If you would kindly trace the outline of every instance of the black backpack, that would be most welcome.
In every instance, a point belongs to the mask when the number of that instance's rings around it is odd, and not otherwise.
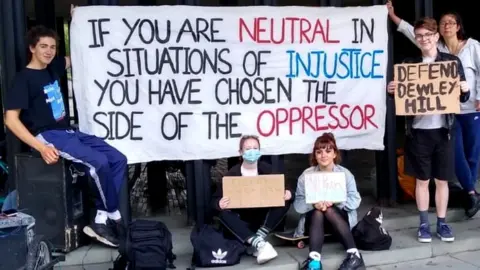
[[[363,219],[356,224],[352,230],[352,234],[356,243],[357,247],[362,250],[368,250],[372,251],[387,250],[390,248],[392,242],[392,238],[386,230],[382,227],[383,215],[381,210],[377,207],[373,207],[364,217]]]
[[[202,225],[204,226],[194,227],[191,233],[191,241],[194,250],[192,258],[192,264],[189,270],[193,270],[197,267],[219,267],[235,265],[239,263],[242,255],[246,249],[244,245],[240,241],[231,239],[226,239],[221,230],[216,229],[211,225]]]
[[[120,254],[114,262],[114,269],[131,270],[165,270],[168,268],[175,268],[173,261],[177,258],[173,251],[172,237],[171,233],[164,223],[159,221],[145,220],[136,220],[131,222],[127,231],[127,239],[124,244],[120,246],[119,251]]]

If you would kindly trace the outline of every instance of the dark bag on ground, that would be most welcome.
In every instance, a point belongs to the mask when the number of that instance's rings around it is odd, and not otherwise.
[[[377,207],[373,207],[364,217],[363,219],[356,224],[352,230],[352,233],[358,249],[367,250],[373,251],[386,250],[390,248],[392,242],[392,238],[386,230],[382,227],[383,215],[381,210]]]
[[[114,261],[114,269],[131,270],[165,270],[169,268],[175,268],[173,261],[177,258],[173,252],[172,234],[163,222],[158,221],[146,220],[137,220],[130,223],[127,233],[126,241],[120,246],[119,250],[120,256]]]
[[[245,246],[240,241],[231,239],[226,239],[221,231],[216,229],[211,225],[205,225],[198,227],[194,227],[191,234],[191,241],[194,251],[192,258],[192,264],[189,269],[193,270],[197,267],[219,267],[235,265],[239,263],[242,255],[245,251]]]

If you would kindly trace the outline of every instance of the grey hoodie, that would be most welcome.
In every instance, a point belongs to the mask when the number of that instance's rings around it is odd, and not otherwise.
[[[457,56],[461,60],[468,85],[471,93],[468,101],[460,104],[461,108],[460,114],[472,113],[476,112],[475,105],[475,101],[480,99],[480,44],[476,39],[469,38],[466,43]],[[402,20],[398,26],[397,30],[402,33],[411,41],[418,46],[415,39],[414,27],[407,22]],[[439,42],[437,46],[439,52],[450,53],[447,47],[443,42]]]

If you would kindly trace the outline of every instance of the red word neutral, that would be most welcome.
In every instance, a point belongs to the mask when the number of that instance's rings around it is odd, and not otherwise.
[[[290,43],[311,43],[323,41],[323,43],[339,43],[339,40],[332,39],[330,35],[330,20],[328,19],[324,21],[317,19],[312,21],[305,18],[292,17],[280,18],[257,17],[248,22],[242,18],[239,19],[239,38],[240,42],[244,42],[244,39],[250,38],[249,39],[257,43],[271,43],[275,44]]]
[[[312,107],[309,106],[285,108],[278,108],[274,110],[264,110],[258,116],[256,125],[258,133],[265,137],[274,136],[285,135],[284,131],[291,135],[300,133],[303,134],[313,131],[315,132],[320,131],[341,129],[342,130],[347,129],[362,130],[360,129],[378,128],[377,124],[374,123],[372,119],[375,114],[375,107],[370,104],[361,106],[357,105],[354,106],[346,104],[340,105],[319,105]],[[325,118],[331,120],[326,122]],[[268,126],[264,124],[269,122]],[[261,125],[263,122],[263,128]]]

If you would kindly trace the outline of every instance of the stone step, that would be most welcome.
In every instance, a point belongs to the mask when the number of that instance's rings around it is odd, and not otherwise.
[[[478,218],[466,221],[451,223],[456,237],[455,243],[447,243],[441,242],[438,238],[434,238],[432,243],[419,243],[416,239],[416,229],[408,229],[393,231],[391,233],[393,240],[392,245],[390,250],[382,251],[362,251],[367,267],[371,267],[429,258],[449,254],[480,249],[480,224]],[[56,269],[67,269],[71,270],[90,269],[107,269],[116,255],[116,251],[94,245],[90,247],[84,247],[67,255],[67,261],[61,264],[56,266]],[[253,257],[244,256],[240,264],[227,268],[233,270],[254,269],[291,270],[298,269],[299,264],[307,257],[308,249],[298,249],[294,247],[277,245],[276,247],[279,257],[264,265],[257,265]],[[337,269],[345,255],[343,248],[339,243],[329,243],[324,246],[322,254],[322,263],[325,269]],[[175,248],[178,257],[175,263],[177,269],[185,269],[189,266],[191,258],[191,250],[179,249],[178,241],[186,241],[185,237],[189,234],[185,228],[183,233],[179,231],[174,238]],[[436,228],[432,225],[432,234]],[[213,270],[219,268],[210,268]]]
[[[418,212],[414,203],[399,205],[394,208],[383,208],[384,222],[384,226],[394,237],[392,246],[399,243],[400,247],[406,243],[415,246],[416,241],[414,232],[419,223]],[[83,269],[83,266],[87,265],[93,269],[108,269],[106,268],[98,268],[110,263],[115,259],[118,254],[116,250],[93,244],[73,251],[66,255],[66,260],[57,265],[55,269]],[[178,257],[176,264],[178,269],[186,269],[191,259],[191,255],[193,251],[190,241],[190,237],[191,227],[185,227],[185,215],[173,215],[165,216],[142,217],[146,219],[158,220],[164,222],[171,231],[173,236],[174,250]],[[279,258],[266,265],[261,266],[259,269],[274,267],[281,269],[296,269],[293,265],[298,265],[299,261],[303,260],[308,249],[300,250],[290,247],[278,247]],[[343,253],[340,245],[333,243],[327,243],[324,248],[325,259],[323,264],[329,264],[333,265],[342,260]],[[463,224],[471,224],[475,219],[464,222],[465,220],[464,210],[460,209],[449,209],[447,215],[448,222],[457,222],[459,227]],[[364,198],[358,212],[358,216],[360,220],[376,202],[370,198]],[[249,257],[242,258],[242,264],[229,269],[251,269],[250,267],[258,267],[253,259]],[[298,214],[291,208],[287,217],[286,228],[294,228],[298,219]],[[436,215],[433,207],[429,215],[432,224],[435,224]],[[276,246],[285,244],[281,240],[274,238],[270,241]],[[454,228],[457,234],[463,231]],[[326,256],[330,253],[341,256]],[[392,251],[383,251],[377,254],[387,253]],[[370,256],[375,256],[365,253],[366,259]],[[372,261],[378,260],[374,257]]]

